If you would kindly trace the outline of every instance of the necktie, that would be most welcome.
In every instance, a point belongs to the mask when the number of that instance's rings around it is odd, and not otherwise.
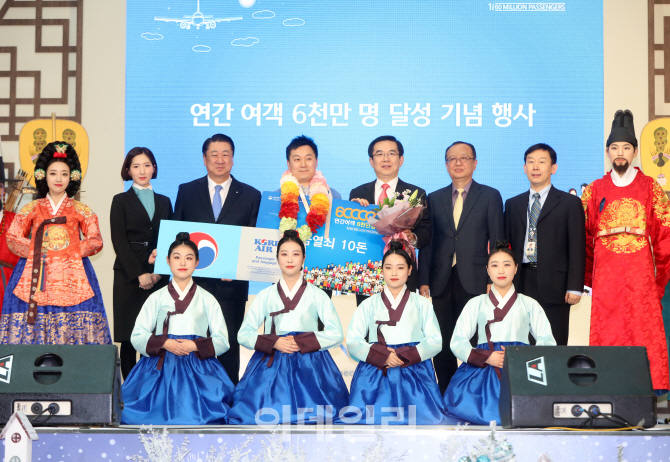
[[[220,193],[222,189],[222,185],[216,185],[213,199],[212,204],[213,211],[215,219],[217,221],[222,208],[222,202]]]
[[[457,188],[458,195],[454,204],[454,208],[453,212],[454,222],[456,229],[458,229],[458,227],[463,208],[463,198],[464,188]],[[452,264],[452,267],[456,265],[456,253],[454,253]]]
[[[387,190],[390,188],[390,185],[385,183],[380,187],[382,188],[382,192],[380,195],[378,202],[381,205],[383,203],[384,199],[388,198]]]
[[[528,242],[536,242],[537,238],[537,222],[541,211],[540,198],[540,194],[538,193],[533,194],[534,200],[530,213],[528,236]],[[537,263],[537,244],[536,244],[533,251],[532,255],[528,255],[528,260],[532,263]]]

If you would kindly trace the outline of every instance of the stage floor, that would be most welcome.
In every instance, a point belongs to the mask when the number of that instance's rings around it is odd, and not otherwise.
[[[297,461],[315,462],[319,461],[340,462],[351,461],[374,462],[416,461],[457,462],[463,456],[484,446],[495,447],[498,455],[514,452],[517,462],[577,461],[582,462],[617,461],[670,461],[670,425],[660,425],[651,430],[618,432],[544,430],[540,429],[507,430],[497,427],[494,433],[490,427],[375,426],[354,425],[325,427],[303,426],[286,426],[268,427],[246,426],[167,427],[167,437],[162,437],[163,427],[154,429],[159,435],[152,440],[158,445],[172,444],[174,455],[187,437],[189,452],[183,460],[187,462],[234,461],[244,462]],[[37,427],[39,439],[33,443],[33,461],[46,462],[128,461],[134,454],[148,459],[147,451],[139,439],[138,426],[124,426],[117,428]],[[222,459],[207,459],[211,449],[218,453],[225,446]]]

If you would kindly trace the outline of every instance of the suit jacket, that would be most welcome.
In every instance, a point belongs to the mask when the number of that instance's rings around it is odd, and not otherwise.
[[[132,188],[113,197],[110,215],[111,238],[116,255],[114,264],[113,301],[114,323],[114,341],[129,341],[138,314],[149,295],[167,284],[168,277],[164,276],[151,290],[140,289],[138,278],[142,274],[154,272],[154,265],[148,264],[148,258],[157,245],[160,221],[172,219],[172,204],[168,197],[154,193],[155,212],[151,220],[136,193]]]
[[[112,243],[116,254],[113,270],[124,270],[129,282],[136,279],[141,275],[147,273],[153,273],[153,265],[148,263],[148,258],[157,245],[160,221],[172,219],[172,205],[170,199],[166,196],[154,193],[155,212],[151,220],[138,196],[131,187],[128,191],[118,194],[113,198],[110,215],[110,222]],[[133,244],[130,242],[146,242],[148,245],[138,244]]]
[[[473,181],[464,202],[458,229],[455,228],[453,216],[452,193],[452,184],[428,195],[428,205],[432,227],[430,243],[421,250],[419,257],[419,285],[430,285],[432,297],[445,295],[445,289],[450,276],[454,252],[457,254],[457,260],[459,279],[465,291],[473,295],[485,293],[489,280],[486,268],[488,257],[489,242],[493,245],[504,236],[504,226],[501,194],[495,189]]]
[[[215,222],[208,186],[207,175],[205,177],[180,185],[175,205],[174,220],[218,224],[255,227],[262,193],[249,185],[239,182],[234,177],[218,218]],[[214,295],[218,300],[223,299],[248,300],[248,281],[222,281],[217,278],[195,278],[196,283]]]
[[[422,217],[418,224],[413,230],[417,240],[416,248],[420,249],[429,243],[431,234],[431,223],[428,208],[426,208]],[[356,198],[366,199],[371,204],[375,204],[375,196],[374,198],[376,180],[359,186],[350,191],[349,200]],[[419,190],[418,196],[422,197],[422,202],[425,206],[427,199],[425,190],[413,185],[398,179],[395,191],[400,193],[408,189],[412,191]],[[412,273],[409,277],[407,283],[408,289],[413,292],[418,288],[418,268],[413,264]]]
[[[559,190],[552,186],[544,203],[537,224],[537,264],[539,290],[545,302],[555,304],[564,304],[567,289],[582,292],[584,285],[585,263],[586,254],[585,217],[580,198]],[[529,191],[525,192],[507,200],[505,204],[505,229],[507,238],[520,265],[525,252],[524,243],[527,232],[527,216],[529,208]],[[514,283],[519,288],[520,272],[516,273]]]

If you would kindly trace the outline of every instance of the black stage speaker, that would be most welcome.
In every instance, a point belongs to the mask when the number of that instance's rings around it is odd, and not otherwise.
[[[655,396],[653,392],[646,347],[517,346],[507,346],[505,356],[501,385],[499,407],[502,425],[506,428],[533,427],[580,427],[589,417],[587,409],[604,414],[614,414],[621,417],[633,425],[640,425],[648,428],[656,425]],[[609,421],[602,416],[596,419],[595,428],[618,428],[626,425]]]
[[[22,410],[29,419],[43,413],[34,423],[81,425],[119,425],[123,406],[121,395],[121,379],[117,348],[113,345],[1,345],[0,350],[0,424],[5,424],[15,410]]]

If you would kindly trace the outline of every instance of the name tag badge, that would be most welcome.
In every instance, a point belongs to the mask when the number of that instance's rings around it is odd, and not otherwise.
[[[526,256],[529,257],[533,256],[535,254],[536,246],[536,242],[529,242],[527,243],[526,252]]]

